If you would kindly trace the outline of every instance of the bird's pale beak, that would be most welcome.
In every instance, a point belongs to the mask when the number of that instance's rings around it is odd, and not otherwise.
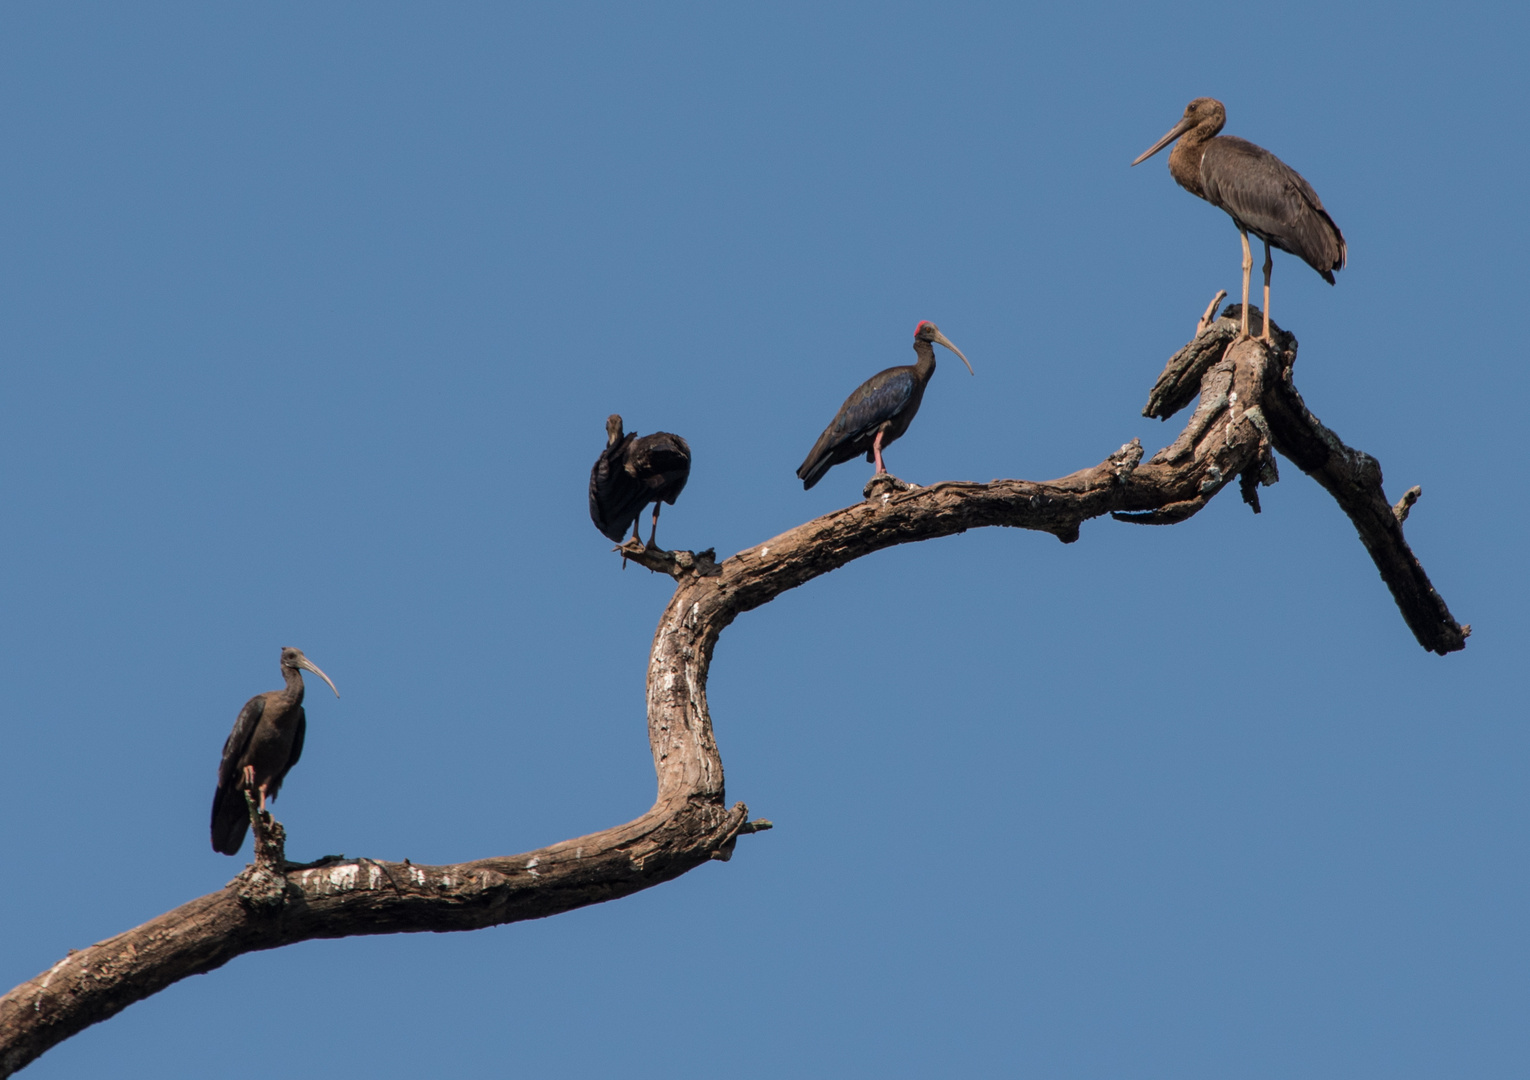
[[[962,352],[948,339],[944,335],[937,331],[934,336],[933,340],[947,348],[958,356],[968,368],[970,374],[975,374],[970,363]]]
[[[1151,157],[1192,127],[1194,122],[1189,118],[1184,118],[1178,124],[1147,150],[1137,157],[1130,165],[1134,166]]]
[[[317,675],[325,681],[331,688],[337,698],[340,696],[338,690],[330,679],[320,668],[305,657],[298,661],[300,667],[309,671]]]

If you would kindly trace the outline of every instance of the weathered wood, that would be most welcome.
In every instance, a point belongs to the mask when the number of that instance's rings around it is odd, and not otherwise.
[[[750,822],[744,804],[726,805],[723,772],[707,709],[706,679],[718,635],[739,615],[870,552],[992,525],[1043,531],[1071,544],[1085,520],[1108,515],[1136,523],[1169,524],[1192,516],[1235,477],[1243,477],[1244,495],[1275,478],[1272,445],[1324,485],[1351,518],[1409,625],[1423,646],[1441,654],[1462,648],[1470,628],[1457,625],[1404,540],[1400,516],[1384,496],[1376,460],[1349,448],[1310,414],[1290,381],[1296,340],[1279,330],[1274,350],[1248,338],[1233,345],[1227,312],[1170,362],[1149,409],[1174,410],[1187,403],[1183,381],[1193,369],[1201,400],[1180,438],[1146,462],[1135,438],[1098,464],[1052,481],[945,482],[919,488],[887,476],[868,486],[866,500],[801,525],[717,564],[713,553],[667,552],[630,541],[618,549],[624,557],[675,578],[677,586],[654,635],[647,678],[649,738],[658,780],[657,801],[647,813],[626,824],[526,853],[447,866],[331,858],[304,867],[284,862],[278,823],[256,821],[256,862],[220,892],[201,897],[134,929],[77,952],[0,998],[0,1076],[8,1075],[62,1040],[187,976],[213,970],[239,955],[311,939],[400,932],[467,930],[550,915],[625,896],[676,877],[710,859],[728,859],[740,834],[764,831],[769,822]]]

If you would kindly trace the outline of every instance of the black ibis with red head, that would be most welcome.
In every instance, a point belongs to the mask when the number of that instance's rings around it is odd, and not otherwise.
[[[249,815],[242,790],[246,784],[257,789],[260,809],[278,794],[286,775],[302,754],[306,729],[302,669],[320,676],[339,697],[333,682],[297,648],[284,647],[279,655],[285,688],[256,695],[244,705],[226,742],[221,759],[211,817],[211,839],[214,850],[227,855],[238,854],[249,825]]]
[[[1344,268],[1348,251],[1342,234],[1312,187],[1301,175],[1265,149],[1235,136],[1217,135],[1227,121],[1223,103],[1203,96],[1190,102],[1178,124],[1133,162],[1133,166],[1149,158],[1175,139],[1179,140],[1169,157],[1169,170],[1175,181],[1188,191],[1229,213],[1240,233],[1242,244],[1242,336],[1249,336],[1248,306],[1252,258],[1247,233],[1257,235],[1265,244],[1263,340],[1270,341],[1269,298],[1273,246],[1304,259],[1330,284],[1336,283],[1332,272]]]
[[[936,367],[933,344],[937,342],[955,353],[972,373],[970,362],[930,321],[919,322],[913,335],[917,364],[889,368],[871,377],[852,393],[814,445],[796,474],[810,490],[831,467],[865,454],[867,461],[875,461],[877,476],[886,472],[881,450],[905,433],[921,405],[924,391]]]
[[[591,519],[599,531],[615,542],[621,543],[629,526],[633,529],[633,539],[638,539],[638,520],[644,507],[653,503],[652,528],[648,546],[654,546],[661,502],[673,505],[685,486],[690,472],[691,452],[686,439],[668,432],[658,432],[640,437],[635,433],[624,433],[622,416],[613,413],[606,422],[607,445],[592,467],[589,490],[589,504]]]

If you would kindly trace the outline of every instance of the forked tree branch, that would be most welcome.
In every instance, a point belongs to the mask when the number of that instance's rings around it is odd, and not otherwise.
[[[526,853],[439,867],[336,857],[305,866],[285,862],[280,825],[262,816],[255,821],[256,861],[221,891],[191,901],[143,925],[79,951],[0,998],[0,1076],[9,1075],[64,1039],[187,976],[211,971],[242,954],[312,939],[401,932],[467,930],[546,916],[625,896],[679,876],[708,860],[730,858],[738,835],[768,829],[769,822],[751,822],[742,802],[729,807],[706,701],[707,672],[719,634],[739,615],[870,552],[990,525],[1033,529],[1073,542],[1083,521],[1106,515],[1147,524],[1177,523],[1194,514],[1235,477],[1257,512],[1257,485],[1276,481],[1274,447],[1319,481],[1349,515],[1420,644],[1441,654],[1462,648],[1469,628],[1457,625],[1404,541],[1400,512],[1386,501],[1376,460],[1347,447],[1306,409],[1290,380],[1296,341],[1281,332],[1273,349],[1254,341],[1232,342],[1238,322],[1226,312],[1170,360],[1145,413],[1167,417],[1199,394],[1201,401],[1178,440],[1146,461],[1135,439],[1097,465],[1052,481],[947,482],[919,488],[883,475],[867,485],[866,501],[829,513],[717,564],[712,552],[662,552],[629,541],[624,556],[674,577],[678,584],[654,636],[647,679],[649,737],[658,779],[658,797],[649,812],[626,824]]]

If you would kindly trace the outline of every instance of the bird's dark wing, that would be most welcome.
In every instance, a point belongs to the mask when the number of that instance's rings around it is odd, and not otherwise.
[[[916,386],[913,368],[908,365],[884,370],[866,381],[848,397],[835,417],[821,435],[797,472],[806,489],[811,489],[830,467],[858,456],[870,447],[878,427],[897,416],[911,402]]]
[[[1222,135],[1209,141],[1201,161],[1201,182],[1209,201],[1225,210],[1250,231],[1279,248],[1302,258],[1332,284],[1334,280],[1332,271],[1344,268],[1347,255],[1346,242],[1313,188],[1301,175],[1267,150],[1240,138]]]
[[[296,706],[297,715],[294,738],[286,765],[279,770],[267,786],[267,798],[274,800],[280,789],[286,775],[301,757],[306,734],[306,713],[302,706]]]
[[[629,433],[599,456],[592,469],[589,492],[589,503],[591,519],[599,531],[613,541],[620,543],[645,503],[641,501],[642,489],[625,470],[626,456],[636,435]]]
[[[214,850],[227,855],[237,854],[248,827],[248,814],[240,784],[240,764],[263,714],[267,695],[261,694],[250,699],[241,710],[225,745],[218,772],[218,780],[211,811],[211,839]]]
[[[253,697],[244,705],[237,717],[233,728],[226,741],[218,771],[218,787],[237,786],[237,774],[240,768],[240,761],[248,747],[264,711],[266,700],[265,693]]]
[[[688,444],[682,437],[666,432],[657,432],[636,440],[626,466],[630,473],[643,484],[647,497],[645,502],[661,500],[673,505],[688,480],[691,464],[691,453]]]
[[[306,733],[306,713],[302,706],[297,706],[298,715],[295,734],[287,766],[288,771],[299,762],[303,749]]]

